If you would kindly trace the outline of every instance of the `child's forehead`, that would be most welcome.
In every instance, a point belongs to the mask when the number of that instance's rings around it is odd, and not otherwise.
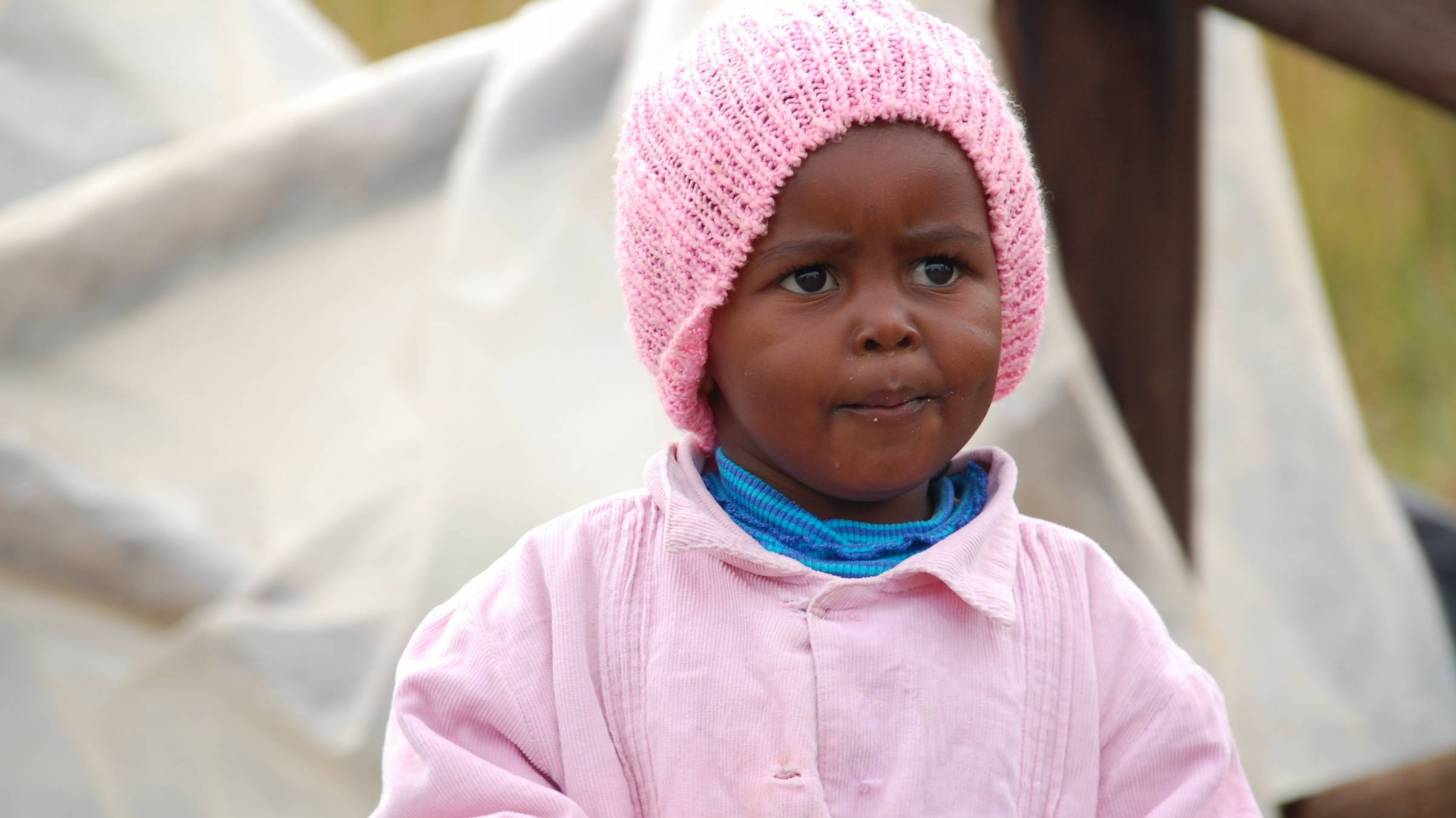
[[[967,209],[985,211],[985,195],[974,163],[957,140],[942,131],[918,122],[882,120],[852,127],[833,140],[808,153],[775,194],[770,229],[784,210],[805,214],[862,210],[866,205],[915,200],[913,194],[921,195],[919,207],[943,216],[946,210]]]

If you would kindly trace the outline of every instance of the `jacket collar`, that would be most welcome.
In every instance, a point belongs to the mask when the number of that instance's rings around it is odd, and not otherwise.
[[[957,465],[972,459],[984,466],[989,474],[987,503],[978,516],[951,536],[878,576],[865,578],[840,578],[818,573],[788,556],[770,552],[735,525],[708,492],[700,476],[704,458],[690,438],[668,447],[648,461],[644,477],[650,494],[664,514],[665,546],[669,553],[704,552],[756,574],[774,577],[818,577],[830,585],[894,586],[927,574],[939,580],[968,604],[1001,624],[1014,624],[1016,617],[1014,589],[1020,545],[1019,514],[1012,499],[1017,477],[1016,464],[1006,452],[994,447],[965,451],[952,461]]]

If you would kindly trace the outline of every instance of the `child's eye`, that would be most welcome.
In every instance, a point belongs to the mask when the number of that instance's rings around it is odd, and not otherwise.
[[[818,294],[838,288],[838,282],[824,266],[812,266],[797,269],[784,276],[779,283],[781,287],[798,294]]]
[[[914,283],[932,287],[945,287],[955,282],[961,276],[962,266],[957,260],[941,257],[934,257],[924,259],[917,263],[912,274],[912,279]]]

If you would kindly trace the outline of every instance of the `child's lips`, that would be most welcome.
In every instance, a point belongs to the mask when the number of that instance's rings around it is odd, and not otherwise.
[[[858,398],[855,402],[840,404],[838,410],[876,422],[904,420],[913,418],[938,399],[938,396],[911,389],[887,389],[872,392]]]

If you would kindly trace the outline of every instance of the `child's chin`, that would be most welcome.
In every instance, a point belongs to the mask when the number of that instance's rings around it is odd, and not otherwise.
[[[938,475],[966,443],[940,434],[890,436],[885,439],[841,439],[835,441],[834,451],[824,462],[837,464],[833,470],[837,482],[853,493],[864,495],[865,500],[883,499],[887,496],[895,496]]]
[[[890,467],[885,464],[868,464],[863,467],[845,464],[831,476],[832,485],[822,488],[823,493],[851,502],[870,503],[891,500],[923,486],[943,471],[945,463],[914,462],[904,464],[899,468]]]

